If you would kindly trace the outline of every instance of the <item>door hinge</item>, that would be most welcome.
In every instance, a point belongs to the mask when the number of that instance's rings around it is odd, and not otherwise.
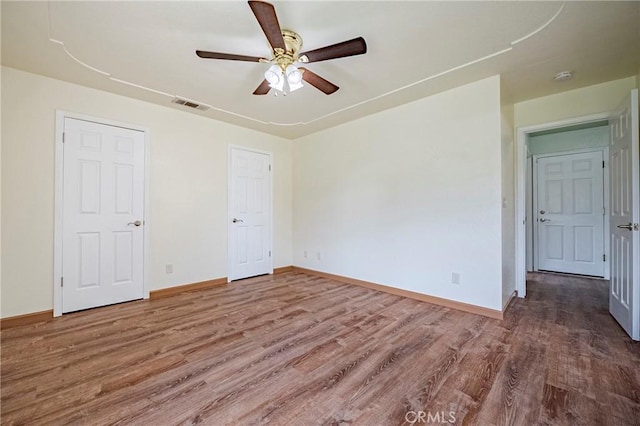
[[[602,168],[605,168],[605,162],[603,159],[602,164]]]
[[[271,171],[271,165],[269,165],[269,171]]]
[[[603,262],[606,262],[606,254],[603,254]]]
[[[60,281],[61,283],[61,287],[63,287],[63,277],[62,276]]]
[[[271,257],[271,251],[269,251],[269,257]]]
[[[65,138],[66,134],[67,133],[63,132],[62,137],[62,143],[65,143]]]

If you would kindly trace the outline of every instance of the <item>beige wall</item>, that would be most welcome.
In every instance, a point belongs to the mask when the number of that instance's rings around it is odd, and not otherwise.
[[[2,165],[2,135],[0,130],[0,318],[2,314],[2,288],[2,230]],[[1,122],[2,112],[2,102],[0,102],[0,129],[2,126]],[[0,82],[2,81],[2,68],[0,65]],[[2,99],[2,86],[0,83],[0,100]]]
[[[151,132],[150,189],[150,276],[148,280],[151,290],[227,276],[227,161],[229,143],[274,152],[274,267],[292,265],[291,236],[292,192],[291,181],[292,141],[219,122],[192,114],[4,67],[2,71],[2,283],[1,317],[52,309],[53,285],[54,154],[55,114],[56,109],[147,127]],[[174,265],[174,274],[165,275],[165,266],[168,262]]]
[[[501,115],[500,120],[501,128],[502,204],[502,302],[503,309],[508,302],[516,287],[515,256],[516,250],[515,241],[515,150],[513,121],[514,117],[514,105],[508,101],[509,97],[503,85],[500,92],[501,96]]]
[[[636,84],[635,77],[630,77],[600,84],[521,102],[514,105],[514,128],[553,122],[571,118],[612,111],[617,108],[629,92]]]
[[[296,140],[294,147],[294,264],[300,266],[499,310],[502,306],[501,195],[500,79],[496,76],[429,97]],[[461,274],[460,285],[452,284],[452,272]]]
[[[298,265],[499,310],[515,288],[514,245],[513,128],[613,110],[640,79],[640,75],[511,105],[507,104],[498,76],[489,78],[296,140],[290,141],[171,109],[3,67],[1,93],[2,126],[0,152],[0,233],[2,261],[0,265],[0,316],[5,317],[52,308],[54,159],[55,109],[148,127],[151,131],[151,256],[151,290],[226,276],[226,246],[227,152],[230,143],[274,152],[274,266]],[[461,285],[451,285],[451,273],[461,274]],[[174,264],[174,274],[165,274],[166,263]]]

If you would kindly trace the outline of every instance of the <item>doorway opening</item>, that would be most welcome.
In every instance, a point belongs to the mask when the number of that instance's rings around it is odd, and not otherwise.
[[[609,278],[609,263],[608,224],[606,208],[609,203],[608,147],[610,143],[608,121],[600,120],[530,133],[526,135],[525,145],[527,150],[526,198],[526,264],[528,272],[543,271]]]
[[[640,341],[640,240],[638,232],[640,219],[640,178],[639,153],[640,147],[639,136],[638,89],[632,89],[615,111],[540,125],[519,128],[517,132],[516,155],[516,288],[520,297],[527,297],[527,224],[534,220],[527,206],[527,171],[529,162],[527,160],[527,140],[537,132],[551,131],[577,125],[592,125],[597,128],[596,122],[608,122],[610,143],[608,150],[608,165],[605,169],[605,176],[610,180],[604,184],[610,187],[611,199],[606,204],[607,210],[605,223],[609,221],[609,229],[606,236],[610,247],[609,267],[605,267],[604,275],[609,272],[609,312],[632,339]]]
[[[608,114],[602,113],[517,129],[516,154],[516,286],[519,296],[526,297],[527,291],[526,285],[527,275],[534,272],[534,230],[534,223],[537,217],[533,216],[534,208],[533,200],[534,188],[533,184],[534,172],[534,155],[569,153],[582,150],[591,151],[602,149],[602,142],[595,138],[580,142],[579,137],[581,133],[587,133],[596,132],[607,126],[609,118]],[[608,186],[608,181],[603,181],[604,186]]]

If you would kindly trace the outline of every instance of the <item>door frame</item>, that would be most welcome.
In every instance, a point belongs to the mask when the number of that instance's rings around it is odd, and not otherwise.
[[[228,144],[227,179],[227,267],[227,282],[231,282],[231,273],[233,266],[231,260],[231,232],[232,214],[231,210],[232,156],[232,150],[235,149],[266,155],[269,157],[270,170],[269,177],[269,186],[270,190],[269,209],[270,216],[269,227],[269,250],[271,254],[269,258],[269,273],[273,274],[274,257],[275,255],[273,247],[274,223],[274,217],[273,210],[274,202],[273,179],[273,175],[275,171],[274,157],[272,152],[234,144]]]
[[[608,162],[609,146],[586,148],[568,151],[562,151],[544,154],[540,154],[532,155],[533,164],[532,165],[532,209],[530,213],[532,217],[531,221],[533,249],[531,253],[533,257],[533,271],[539,271],[539,259],[536,251],[538,247],[538,222],[533,218],[537,209],[537,178],[538,176],[536,164],[538,159],[559,156],[595,152],[601,152],[604,161],[603,176],[603,205],[604,209],[603,216],[603,253],[605,257],[603,268],[603,278],[608,280],[610,277],[610,242],[609,237],[610,225],[608,219],[608,208],[610,200],[609,166]]]
[[[610,117],[610,113],[606,112],[556,121],[547,123],[518,127],[516,131],[516,149],[515,170],[516,180],[515,195],[516,209],[515,213],[516,217],[516,251],[515,255],[516,281],[516,288],[519,297],[526,297],[526,276],[527,272],[526,263],[526,246],[527,242],[526,235],[527,222],[526,201],[526,172],[527,150],[526,142],[529,134],[540,131],[557,129],[569,126],[599,121],[608,121]]]
[[[62,290],[60,285],[62,276],[63,260],[62,256],[63,226],[63,191],[64,187],[63,176],[63,168],[64,152],[63,139],[64,123],[66,118],[81,120],[109,126],[119,127],[143,132],[145,144],[144,173],[144,212],[143,219],[144,223],[143,242],[143,299],[149,299],[148,279],[150,275],[150,201],[150,129],[146,127],[60,110],[56,110],[55,139],[55,165],[54,188],[54,239],[53,288],[53,317],[62,316]]]

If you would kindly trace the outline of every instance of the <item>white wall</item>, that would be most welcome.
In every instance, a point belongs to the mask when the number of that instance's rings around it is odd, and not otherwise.
[[[294,265],[364,280],[498,310],[502,310],[501,179],[500,79],[496,76],[373,115],[296,140],[293,159],[294,223]],[[451,284],[453,271],[461,275],[461,284]]]
[[[515,160],[514,152],[515,142],[513,123],[514,109],[513,104],[507,101],[509,97],[503,85],[501,89],[501,149],[502,183],[502,302],[503,309],[509,301],[516,287],[515,260]]]
[[[56,109],[148,127],[151,131],[150,277],[149,283],[152,290],[227,276],[227,168],[228,144],[235,144],[272,151],[274,155],[274,267],[292,265],[292,194],[291,179],[292,141],[219,122],[192,114],[4,67],[2,71],[2,259],[1,316],[5,317],[51,309],[53,293],[54,143]],[[174,264],[174,274],[165,274],[166,263]]]
[[[616,80],[582,88],[521,102],[514,105],[514,124],[515,128],[558,121],[571,118],[612,111],[617,108],[629,92],[636,84],[635,77],[631,77]]]

